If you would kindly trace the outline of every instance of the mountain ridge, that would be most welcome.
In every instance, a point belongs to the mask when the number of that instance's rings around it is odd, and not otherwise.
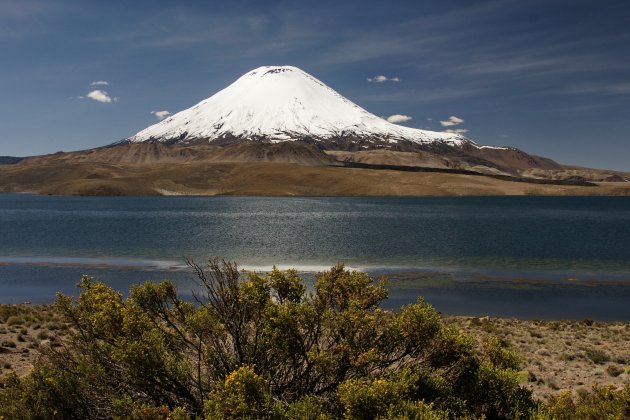
[[[0,165],[6,165],[15,164],[25,159],[24,157],[6,156],[0,156]]]

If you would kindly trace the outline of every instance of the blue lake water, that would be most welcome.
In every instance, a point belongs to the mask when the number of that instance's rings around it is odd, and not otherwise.
[[[247,269],[266,270],[273,264],[300,269],[308,280],[317,272],[342,260],[347,266],[389,276],[390,299],[385,305],[396,306],[413,301],[421,295],[443,312],[455,314],[482,314],[546,318],[630,319],[630,197],[527,197],[319,198],[201,197],[56,197],[29,195],[0,195],[0,302],[52,302],[55,292],[76,293],[74,286],[82,274],[91,274],[121,290],[144,280],[173,279],[184,294],[196,286],[184,263],[185,256],[199,260],[215,256],[237,261]]]

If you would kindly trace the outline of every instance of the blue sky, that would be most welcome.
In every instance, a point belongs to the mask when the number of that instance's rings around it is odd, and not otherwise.
[[[512,146],[566,163],[624,170],[630,169],[630,1],[618,1],[369,1],[140,1],[0,0],[0,155],[27,155],[92,148],[120,140],[159,120],[153,111],[178,112],[215,93],[249,70],[262,65],[295,65],[310,73],[371,112],[383,116],[398,114],[411,117],[404,125],[433,130],[468,130],[465,134],[479,143]],[[447,126],[440,123],[453,116],[464,121]]]

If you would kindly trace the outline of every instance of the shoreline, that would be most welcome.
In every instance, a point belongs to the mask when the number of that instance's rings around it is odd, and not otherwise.
[[[415,302],[420,295],[442,313],[457,316],[516,318],[524,320],[546,319],[560,321],[577,321],[588,318],[604,322],[630,322],[630,311],[626,305],[630,295],[630,279],[623,274],[606,279],[603,275],[564,273],[544,273],[544,278],[538,277],[539,272],[523,272],[516,276],[509,270],[498,270],[493,276],[483,275],[472,269],[397,271],[372,270],[363,268],[372,278],[379,279],[383,274],[387,279],[388,299],[382,303],[384,309],[394,309]],[[38,264],[0,264],[0,304],[19,304],[27,301],[36,304],[52,304],[56,291],[68,295],[77,295],[76,283],[82,275],[87,274],[126,294],[130,286],[148,281],[171,280],[185,299],[192,299],[192,292],[199,287],[189,270],[151,266],[143,267],[102,264],[78,264],[75,260],[62,264],[56,263]],[[311,284],[319,270],[309,271],[298,270],[298,274],[307,284]],[[254,270],[258,272],[265,272],[270,270]]]
[[[440,193],[432,194],[328,194],[298,194],[294,193],[260,194],[218,193],[214,192],[204,193],[188,193],[166,190],[167,194],[106,194],[102,195],[96,194],[58,194],[46,192],[13,190],[0,190],[0,196],[25,196],[63,198],[149,198],[199,198],[287,198],[306,199],[311,198],[315,199],[334,198],[369,198],[373,199],[410,198],[472,198],[529,197],[568,198],[590,197],[599,198],[625,198],[630,197],[630,188],[620,190],[608,191],[604,189],[592,194],[586,194],[573,191],[541,192],[527,192],[512,194],[500,192],[483,194],[479,193],[466,194],[460,192],[449,194]],[[593,186],[610,187],[612,183],[600,182]]]

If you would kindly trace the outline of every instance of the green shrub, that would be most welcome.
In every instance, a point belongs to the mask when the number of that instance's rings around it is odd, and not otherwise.
[[[401,403],[391,405],[385,415],[379,418],[386,420],[407,420],[411,419],[416,420],[446,420],[450,418],[447,412],[440,410],[434,409],[433,404],[427,404],[421,401],[406,401]]]
[[[596,349],[587,349],[585,352],[586,356],[593,362],[597,364],[603,364],[609,361],[610,361],[610,357],[604,352],[600,350]]]
[[[620,375],[624,372],[624,369],[616,365],[609,365],[606,369],[607,372],[610,376],[615,377],[619,376]]]
[[[570,391],[565,391],[554,397],[552,397],[548,404],[540,408],[537,417],[541,419],[558,420],[589,419],[627,419],[630,415],[630,385],[626,384],[624,389],[616,390],[613,386],[601,387],[596,386],[590,391],[581,390],[576,397],[572,396]]]
[[[0,344],[0,346],[8,348],[14,348],[16,347],[16,343],[14,341],[10,340],[3,340]]]
[[[44,349],[45,354],[25,379],[11,378],[0,392],[0,418],[161,418],[168,416],[219,418],[294,418],[316,419],[337,418],[345,414],[348,418],[420,418],[467,417],[507,418],[524,417],[534,408],[530,393],[518,385],[518,359],[500,340],[488,339],[479,350],[475,340],[452,325],[444,325],[437,311],[421,299],[394,312],[378,307],[387,296],[384,280],[377,282],[364,273],[346,270],[341,264],[317,275],[313,291],[309,292],[295,271],[272,270],[269,274],[241,273],[235,264],[212,260],[205,267],[189,262],[205,289],[195,304],[181,300],[172,282],[148,283],[133,287],[128,298],[87,276],[79,284],[81,291],[77,299],[59,294],[55,307],[70,327],[62,345]],[[47,337],[45,329],[37,337]]]
[[[243,366],[229,374],[222,383],[218,383],[205,402],[205,417],[211,419],[215,418],[228,419],[257,418],[265,417],[269,411],[271,399],[266,382],[258,375],[257,375],[252,367]]]
[[[414,384],[416,378],[392,378],[384,379],[380,378],[371,381],[367,380],[350,380],[342,384],[339,390],[340,399],[344,407],[345,417],[351,419],[373,419],[386,413],[390,405],[406,400],[411,397]]]
[[[327,410],[326,405],[326,401],[319,397],[308,395],[292,403],[286,408],[281,405],[276,405],[274,408],[274,412],[271,418],[293,420],[329,420],[335,418]]]
[[[0,307],[0,321],[5,322],[7,322],[8,319],[13,316],[18,316],[20,312],[17,306],[11,305],[3,305],[1,306]]]
[[[24,323],[24,319],[20,316],[11,316],[6,320],[6,324],[9,326],[14,326],[21,325]]]

